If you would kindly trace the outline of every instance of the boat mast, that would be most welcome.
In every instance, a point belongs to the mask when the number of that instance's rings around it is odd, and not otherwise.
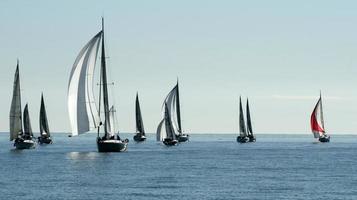
[[[320,115],[321,123],[323,131],[324,136],[325,135],[325,131],[324,122],[323,114],[322,101],[321,90],[320,92],[320,100],[319,98],[320,104]]]
[[[180,108],[179,91],[179,88],[178,79],[177,77],[176,93],[176,111],[177,117],[178,129],[179,135],[182,135],[181,117]]]
[[[97,128],[97,138],[99,138],[100,128],[101,124],[102,126],[101,116],[100,118],[101,110],[101,93],[102,77],[102,67],[100,68],[99,85],[99,98],[98,98],[99,100],[98,105],[99,103],[98,108],[99,124]],[[103,38],[104,32],[103,34],[104,24],[103,26],[104,22],[103,16],[102,19],[102,29],[101,34]],[[101,60],[106,59],[102,57],[101,57]],[[103,61],[101,61],[101,65],[102,65]],[[103,42],[105,40],[102,40],[102,44]]]
[[[108,135],[108,128],[110,127],[109,114],[108,92],[107,85],[106,63],[105,58],[106,60],[105,54],[104,35],[104,18],[102,18],[102,38],[101,57],[101,69],[103,92],[103,98],[104,114],[105,118],[104,125],[105,136],[107,139]]]

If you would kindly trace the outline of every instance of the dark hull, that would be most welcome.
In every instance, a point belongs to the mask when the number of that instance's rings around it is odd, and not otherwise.
[[[178,144],[178,141],[176,140],[174,140],[166,138],[167,139],[164,139],[163,143],[167,146],[173,146]]]
[[[319,141],[323,143],[328,142],[330,142],[330,136],[326,137],[321,137],[320,136]]]
[[[115,140],[97,140],[97,144],[98,152],[122,152],[127,150],[127,145],[128,143],[123,141]]]
[[[184,142],[189,141],[189,136],[185,134],[181,135],[179,135],[177,136],[178,142]]]
[[[255,136],[248,136],[249,140],[249,142],[256,142],[256,140]]]
[[[48,137],[38,137],[38,143],[41,144],[52,144],[52,139]]]
[[[245,143],[249,142],[249,138],[248,137],[244,137],[238,136],[237,138],[237,142],[241,143]]]
[[[133,137],[134,141],[138,142],[142,142],[146,140],[146,137],[145,136],[140,134],[137,134]]]
[[[14,145],[16,148],[17,149],[30,149],[35,148],[35,142],[31,140],[17,140],[19,141],[15,141]]]

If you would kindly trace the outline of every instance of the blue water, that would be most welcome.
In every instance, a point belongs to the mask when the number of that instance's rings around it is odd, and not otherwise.
[[[40,146],[32,150],[14,150],[7,134],[0,134],[0,199],[104,199],[133,199],[137,200],[156,199],[223,199],[335,199],[357,199],[357,136],[332,136],[330,144],[314,144],[311,135],[258,135],[257,142],[249,144],[238,144],[235,140],[235,135],[191,135],[191,141],[174,147],[166,147],[154,141],[154,136],[150,135],[148,141],[138,144],[131,141],[127,153],[96,153],[95,135],[89,134],[78,137],[69,138],[64,134],[54,134],[54,145]],[[133,138],[132,136],[123,134],[123,137]]]

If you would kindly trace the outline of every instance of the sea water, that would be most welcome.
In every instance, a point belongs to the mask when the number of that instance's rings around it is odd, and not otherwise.
[[[133,199],[137,200],[158,199],[210,199],[214,200],[219,199],[325,199],[357,199],[357,136],[332,135],[330,144],[313,143],[312,135],[257,135],[257,143],[241,144],[236,143],[236,135],[230,134],[192,134],[189,142],[172,147],[168,147],[156,142],[154,135],[148,135],[148,140],[142,143],[135,143],[132,139],[132,134],[122,134],[122,138],[128,137],[130,141],[128,151],[123,153],[98,153],[95,140],[96,134],[89,134],[70,138],[65,134],[53,134],[54,141],[53,145],[37,145],[36,149],[28,150],[14,150],[12,143],[8,141],[8,134],[0,134],[0,199],[81,199],[85,200],[92,199]]]

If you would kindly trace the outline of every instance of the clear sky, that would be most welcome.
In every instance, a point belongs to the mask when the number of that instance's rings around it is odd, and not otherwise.
[[[53,1],[1,0],[0,5],[0,89],[2,93],[0,100],[0,131],[9,131],[9,114],[16,60],[20,58],[20,70],[23,106],[28,101],[33,130],[38,132],[38,116],[41,92],[44,92],[51,131],[70,131],[67,108],[67,88],[70,71],[73,63],[80,50],[100,29],[100,16],[105,16],[106,46],[111,80],[115,82],[114,94],[118,113],[120,132],[131,132],[135,130],[134,117],[135,93],[139,92],[144,123],[147,132],[155,132],[161,117],[161,105],[166,95],[175,84],[178,76],[180,83],[183,129],[187,132],[213,133],[238,131],[238,100],[240,93],[244,99],[248,96],[250,101],[253,124],[255,131],[261,133],[310,133],[309,118],[318,97],[320,88],[322,90],[326,128],[329,133],[357,133],[357,1],[340,1],[316,0],[312,1],[260,0],[243,1],[235,0],[182,0],[178,1],[158,0],[117,0],[107,1],[75,0]]]

